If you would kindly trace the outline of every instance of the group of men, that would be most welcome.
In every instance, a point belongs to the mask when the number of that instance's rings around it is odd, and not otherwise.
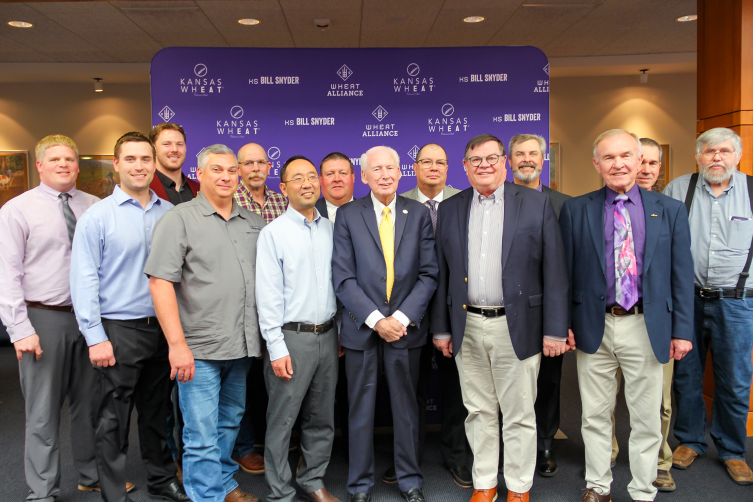
[[[394,431],[394,462],[381,479],[396,484],[406,502],[425,502],[422,468],[426,403],[433,358],[439,367],[443,408],[440,449],[445,467],[459,487],[473,488],[472,502],[496,501],[501,443],[504,449],[504,478],[508,500],[528,501],[534,475],[554,476],[558,471],[552,443],[559,426],[562,355],[576,348],[586,460],[586,502],[609,501],[616,448],[613,411],[622,378],[630,416],[631,499],[652,501],[658,491],[675,489],[669,466],[686,469],[706,450],[703,384],[706,351],[714,350],[715,387],[711,435],[733,481],[753,485],[753,473],[744,461],[747,412],[753,367],[753,288],[746,288],[753,235],[753,183],[737,170],[742,152],[741,138],[729,129],[713,129],[697,138],[698,174],[679,177],[662,194],[652,191],[663,163],[660,144],[619,129],[604,132],[594,142],[593,163],[605,187],[572,199],[540,183],[547,145],[543,137],[521,133],[505,144],[488,133],[470,139],[462,160],[471,187],[461,192],[446,185],[450,160],[440,144],[426,144],[415,157],[416,188],[399,195],[400,158],[391,147],[374,146],[360,158],[360,177],[371,193],[353,200],[356,173],[349,157],[334,151],[317,166],[303,155],[289,158],[280,169],[280,194],[265,185],[271,166],[264,148],[251,142],[236,152],[223,145],[209,145],[198,154],[197,183],[181,173],[186,153],[186,133],[176,124],[160,124],[149,135],[127,132],[114,145],[114,165],[121,182],[103,201],[75,189],[79,151],[67,136],[47,136],[35,148],[41,184],[0,208],[0,316],[16,348],[26,409],[25,472],[31,500],[54,501],[59,494],[59,420],[64,399],[69,398],[73,451],[81,490],[100,491],[107,502],[125,502],[132,487],[125,477],[131,411],[137,407],[139,438],[150,496],[167,501],[254,502],[257,497],[242,490],[233,476],[240,469],[265,476],[271,492],[266,499],[291,502],[298,494],[314,502],[338,502],[322,483],[332,450],[337,407],[348,446],[350,502],[369,502],[376,482],[373,442],[376,390],[383,378],[389,391]],[[677,403],[674,454],[667,444],[673,386]],[[287,457],[297,427],[301,456],[294,476]],[[505,182],[509,164],[515,183]],[[474,456],[470,472],[466,443]]]

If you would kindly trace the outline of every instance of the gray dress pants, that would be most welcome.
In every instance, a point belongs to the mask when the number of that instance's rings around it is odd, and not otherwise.
[[[19,364],[21,389],[25,400],[26,422],[25,449],[25,475],[30,491],[27,500],[51,502],[60,494],[59,486],[60,482],[59,427],[62,406],[67,396],[69,400],[72,451],[74,464],[78,472],[78,483],[87,486],[98,484],[93,423],[96,412],[96,373],[90,362],[86,341],[80,333],[73,313],[40,309],[29,307],[28,316],[38,335],[43,353],[38,361],[33,354],[27,353]]]
[[[304,493],[311,493],[323,487],[323,477],[329,463],[334,435],[334,407],[335,393],[338,376],[338,343],[337,332],[335,328],[319,336],[312,333],[283,330],[284,340],[291,357],[293,376],[287,381],[275,376],[268,354],[264,354],[264,374],[269,400],[267,411],[267,427],[265,441],[265,478],[272,491],[267,497],[267,501],[279,501],[292,502],[296,496],[296,491],[291,485],[292,474],[288,460],[288,453],[291,431],[299,413],[301,414],[301,452],[303,459],[301,467],[296,476],[296,482]]]

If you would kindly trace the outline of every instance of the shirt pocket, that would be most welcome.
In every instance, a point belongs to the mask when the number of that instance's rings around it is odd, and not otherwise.
[[[736,220],[729,221],[728,230],[728,247],[735,250],[747,250],[750,248],[753,237],[753,220],[740,221]]]

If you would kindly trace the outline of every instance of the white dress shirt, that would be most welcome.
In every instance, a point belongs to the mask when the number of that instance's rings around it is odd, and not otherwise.
[[[417,187],[417,201],[421,203],[421,204],[425,204],[427,201],[432,200],[436,201],[437,203],[441,203],[444,199],[444,190],[441,190],[434,198],[430,199]]]

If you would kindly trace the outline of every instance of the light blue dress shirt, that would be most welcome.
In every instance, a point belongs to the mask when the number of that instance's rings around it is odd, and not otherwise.
[[[260,328],[272,361],[289,355],[281,329],[282,325],[291,322],[313,324],[322,324],[333,318],[337,308],[332,276],[331,264],[333,247],[333,232],[334,226],[330,220],[321,216],[315,208],[314,222],[310,221],[290,206],[285,213],[262,229],[257,242],[256,273],[256,299]]]
[[[112,195],[93,205],[78,219],[72,247],[70,281],[73,305],[80,330],[87,342],[91,346],[108,340],[101,322],[102,317],[119,320],[136,319],[156,316],[149,288],[149,279],[143,272],[151,248],[152,234],[155,224],[174,205],[159,198],[150,189],[151,199],[145,209],[116,185]]]

